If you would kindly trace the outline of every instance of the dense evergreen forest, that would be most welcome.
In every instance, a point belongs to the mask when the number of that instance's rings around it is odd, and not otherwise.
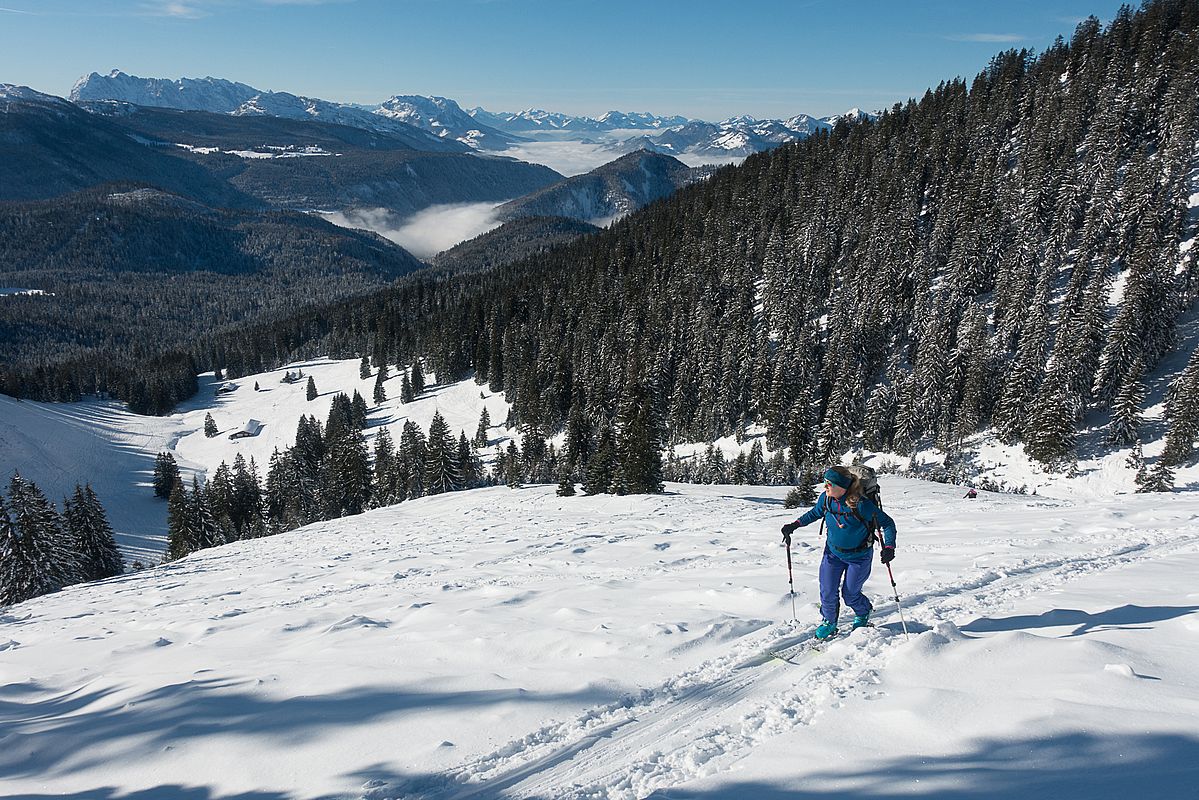
[[[134,185],[110,184],[52,200],[0,205],[0,287],[38,288],[45,293],[3,297],[0,309],[0,389],[9,395],[71,399],[88,392],[107,391],[126,399],[136,412],[163,413],[196,391],[194,368],[178,359],[155,358],[165,346],[182,347],[202,332],[249,318],[261,321],[335,298],[364,294],[425,266],[408,253],[371,233],[343,229],[306,214],[217,210],[176,195]],[[65,360],[94,365],[86,374],[45,366]]]
[[[639,212],[599,235],[502,267],[470,274],[414,276],[370,297],[302,312],[282,322],[205,337],[175,361],[242,374],[318,353],[406,365],[422,356],[439,377],[473,377],[507,394],[521,429],[542,434],[565,429],[574,445],[569,458],[576,475],[585,476],[596,459],[622,461],[614,434],[636,428],[651,442],[710,440],[761,422],[771,449],[786,446],[794,466],[817,465],[855,445],[905,452],[931,443],[952,454],[967,435],[991,427],[1047,465],[1063,468],[1073,460],[1084,416],[1099,411],[1112,444],[1136,444],[1148,375],[1194,341],[1194,310],[1199,277],[1192,250],[1181,246],[1194,237],[1199,129],[1199,6],[1194,0],[1155,0],[1135,12],[1125,7],[1105,30],[1093,17],[1041,54],[1004,52],[971,81],[954,79],[882,114],[748,159]],[[1199,355],[1170,374],[1168,462],[1192,459],[1199,426]]]

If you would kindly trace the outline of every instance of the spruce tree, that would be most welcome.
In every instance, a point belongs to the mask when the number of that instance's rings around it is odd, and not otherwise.
[[[358,431],[364,430],[367,426],[368,416],[368,409],[365,400],[356,389],[351,402],[352,419],[353,430]]]
[[[359,374],[361,380],[365,380],[371,377],[371,365],[368,356],[364,355],[361,360]]]
[[[506,485],[510,488],[519,488],[523,480],[521,455],[517,446],[515,440],[510,440],[504,456],[504,477]]]
[[[168,516],[167,521],[168,539],[167,550],[164,556],[164,561],[174,561],[182,558],[194,551],[197,538],[195,511],[188,491],[181,482],[176,482],[168,501]]]
[[[0,607],[27,600],[24,588],[24,577],[29,570],[21,539],[18,535],[8,510],[3,494],[0,494]]]
[[[401,436],[397,459],[398,478],[406,499],[415,499],[426,495],[425,468],[427,457],[427,439],[417,423],[406,419]]]
[[[411,382],[407,373],[402,375],[401,384],[401,393],[400,397],[401,403],[406,404],[413,402],[414,398],[414,394]]]
[[[191,517],[194,527],[191,535],[190,548],[191,552],[218,546],[225,544],[228,540],[226,533],[227,527],[221,524],[213,512],[208,493],[199,484],[197,476],[193,476],[192,490],[190,494]]]
[[[102,505],[89,484],[85,489],[77,485],[73,496],[64,509],[64,515],[67,531],[78,557],[80,581],[96,581],[122,574],[124,570],[123,561]]]
[[[1140,476],[1138,481],[1140,485],[1137,491],[1142,493],[1159,492],[1172,492],[1174,488],[1174,472],[1164,460],[1160,460],[1146,475]]]
[[[385,369],[380,369],[374,386],[373,395],[373,401],[377,406],[386,401],[387,397],[386,390],[384,385],[385,377]]]
[[[575,483],[569,468],[564,466],[559,470],[560,478],[556,492],[556,495],[560,497],[571,497],[576,495]]]
[[[1142,423],[1141,410],[1145,394],[1142,378],[1143,368],[1139,358],[1130,370],[1116,396],[1112,412],[1112,421],[1107,438],[1108,442],[1116,446],[1129,446],[1139,441],[1139,431]]]
[[[397,496],[396,475],[396,453],[390,433],[386,427],[381,427],[376,435],[372,466],[373,476],[371,494],[373,507],[384,507],[398,502],[401,498]]]
[[[462,476],[459,471],[457,446],[444,419],[439,412],[435,411],[428,433],[425,470],[426,490],[428,494],[438,494],[462,489]]]
[[[206,438],[212,438],[219,434],[218,428],[210,412],[205,415],[203,430]]]
[[[473,441],[476,447],[483,448],[487,446],[489,442],[489,429],[491,424],[488,410],[485,405],[481,412],[478,426]]]
[[[309,375],[306,387],[306,400],[311,401],[317,397],[318,393],[313,377]]]
[[[175,484],[182,479],[174,456],[169,452],[161,452],[156,456],[153,480],[155,497],[169,498]]]
[[[464,431],[460,431],[457,447],[457,460],[459,473],[462,477],[462,488],[473,488],[479,485],[482,479],[482,464],[473,445],[467,439]]]
[[[1167,397],[1167,417],[1169,424],[1162,461],[1169,466],[1182,465],[1194,456],[1196,442],[1199,442],[1199,348],[1191,356],[1180,376],[1171,384]]]
[[[416,359],[413,363],[411,370],[411,375],[410,379],[411,389],[414,397],[419,395],[424,392],[426,385],[424,371],[422,367],[420,359]]]
[[[15,473],[9,484],[9,509],[16,537],[20,541],[23,557],[18,563],[22,569],[13,584],[15,594],[22,595],[21,600],[56,591],[79,580],[80,567],[77,554],[72,548],[59,513],[36,485]]]
[[[634,356],[628,368],[615,434],[616,466],[616,477],[620,488],[630,493],[662,493],[663,487],[661,452],[665,443],[665,430],[661,418],[656,380],[642,368],[640,359]]]

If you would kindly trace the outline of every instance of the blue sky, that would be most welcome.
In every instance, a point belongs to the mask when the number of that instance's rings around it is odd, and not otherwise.
[[[269,89],[346,102],[378,102],[396,94],[440,95],[495,111],[535,107],[593,116],[614,109],[717,119],[743,114],[765,117],[834,114],[855,106],[874,110],[917,95],[943,79],[976,74],[995,52],[1017,46],[1043,51],[1059,33],[1068,39],[1078,21],[1093,13],[1106,24],[1121,4],[1110,0],[860,0],[850,3],[827,0],[637,0],[0,0],[0,82],[26,85],[50,94],[67,95],[78,76],[117,68],[144,77],[222,77]]]

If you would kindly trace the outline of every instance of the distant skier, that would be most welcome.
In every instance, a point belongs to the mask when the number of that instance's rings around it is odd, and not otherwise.
[[[974,488],[970,488],[966,494],[965,494],[963,499],[977,499],[977,492]]]
[[[834,466],[824,473],[825,488],[812,509],[793,522],[782,527],[783,541],[789,547],[791,534],[798,528],[811,524],[823,516],[827,531],[826,544],[819,572],[822,621],[815,634],[817,639],[828,639],[837,634],[837,619],[840,611],[839,592],[855,613],[852,629],[867,625],[873,606],[861,591],[870,574],[875,531],[881,529],[883,544],[880,554],[881,563],[887,564],[894,558],[896,531],[894,520],[862,493],[861,482],[846,467]]]

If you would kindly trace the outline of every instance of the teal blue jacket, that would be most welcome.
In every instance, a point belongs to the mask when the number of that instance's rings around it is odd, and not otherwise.
[[[856,514],[847,504],[821,493],[814,508],[803,515],[796,521],[801,528],[824,517],[828,548],[837,556],[845,560],[855,561],[870,557],[874,540],[868,525],[882,533],[884,544],[894,547],[897,533],[894,520],[865,496],[859,500]]]

